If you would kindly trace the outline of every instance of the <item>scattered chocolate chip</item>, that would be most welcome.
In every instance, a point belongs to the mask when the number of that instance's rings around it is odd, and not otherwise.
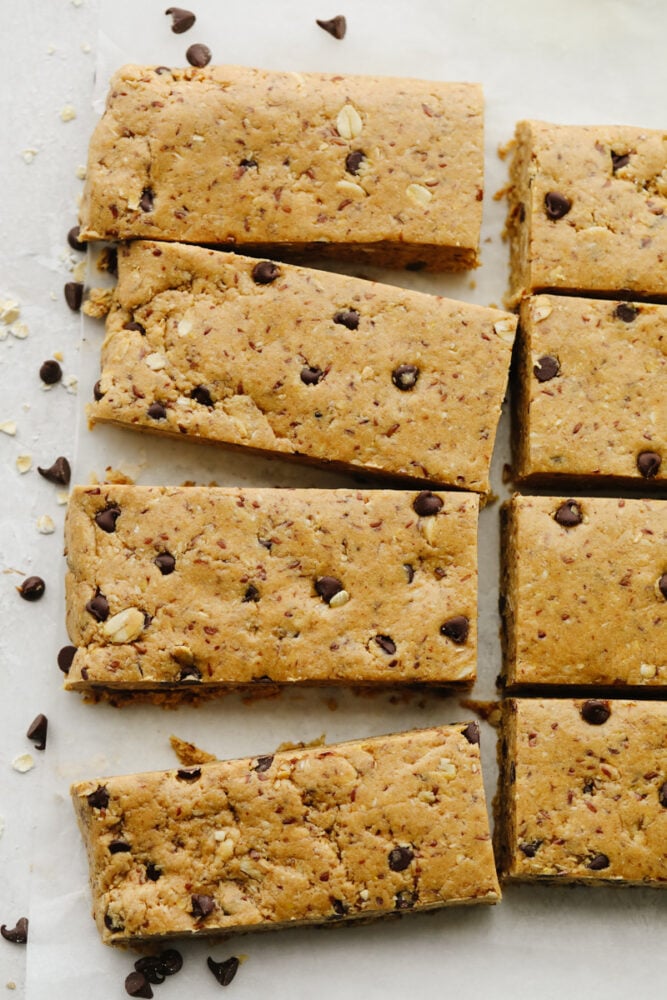
[[[26,734],[28,739],[35,742],[37,750],[44,751],[47,742],[48,720],[46,715],[39,713],[29,727]]]
[[[315,584],[315,590],[325,603],[328,605],[333,597],[344,589],[342,582],[338,579],[331,576],[323,576],[316,579]]]
[[[200,670],[193,664],[189,664],[182,667],[179,677],[179,681],[194,680],[201,680],[202,675]]]
[[[199,43],[195,43],[186,49],[186,58],[191,65],[198,68],[202,68],[206,66],[210,63],[212,56],[211,50],[205,44]]]
[[[360,166],[366,157],[364,152],[360,150],[354,150],[347,154],[345,161],[345,167],[347,172],[353,175],[357,174]]]
[[[246,589],[244,596],[241,603],[248,603],[252,602],[257,603],[260,599],[260,593],[256,586],[250,584]]]
[[[629,163],[629,154],[618,154],[611,150],[612,169],[614,174]]]
[[[201,385],[194,388],[190,393],[190,397],[199,404],[211,408],[215,406],[209,390],[204,386]]]
[[[39,372],[40,379],[47,385],[52,385],[58,383],[62,377],[62,369],[59,363],[53,359],[47,359],[41,366]]]
[[[239,968],[239,959],[233,956],[228,959],[221,962],[216,962],[210,955],[207,959],[208,967],[217,981],[222,986],[228,986],[234,978]]]
[[[88,805],[92,808],[101,809],[106,809],[110,801],[110,797],[106,787],[100,784],[96,789],[87,796]]]
[[[663,808],[667,808],[667,782],[664,782],[658,791],[658,796],[660,804]]]
[[[154,192],[149,188],[144,188],[139,203],[140,208],[145,212],[149,212],[153,211],[154,205]]]
[[[441,634],[456,644],[461,645],[465,643],[468,637],[469,631],[469,619],[463,615],[459,615],[451,618],[441,625],[440,630]]]
[[[171,16],[172,20],[171,29],[173,33],[178,34],[184,33],[192,27],[196,21],[196,17],[194,13],[185,9],[174,7],[170,7],[164,13]]]
[[[583,520],[583,516],[582,511],[578,503],[573,499],[569,499],[559,506],[554,515],[555,521],[562,526],[567,527],[572,527],[581,524]]]
[[[626,323],[630,323],[634,321],[639,313],[639,309],[631,303],[621,302],[614,308],[614,317]]]
[[[146,329],[142,324],[137,321],[133,320],[129,320],[123,325],[123,329],[131,331],[139,332],[142,336],[146,336]]]
[[[268,755],[264,756],[257,757],[257,764],[252,769],[258,773],[262,773],[267,771],[271,766],[274,759],[273,755]]]
[[[159,956],[144,956],[135,961],[134,965],[135,971],[144,975],[148,982],[154,985],[160,985],[165,981],[165,976],[161,968]]]
[[[106,508],[96,513],[94,520],[100,529],[107,533],[113,533],[116,529],[116,522],[121,514],[121,510],[119,506],[115,504],[111,504]]]
[[[195,894],[191,896],[192,908],[192,915],[198,919],[204,919],[212,913],[216,907],[215,900],[210,895],[204,894]]]
[[[537,380],[541,383],[549,381],[556,377],[560,371],[560,365],[558,359],[550,355],[546,355],[539,358],[533,369],[533,373]]]
[[[406,574],[407,580],[409,584],[413,581],[415,574],[414,567],[410,564],[404,564],[403,567]]]
[[[107,598],[98,590],[93,598],[86,603],[85,608],[98,622],[103,622],[107,620],[110,610]]]
[[[26,944],[28,937],[28,931],[29,923],[27,918],[23,917],[17,921],[16,927],[9,929],[4,924],[0,926],[0,933],[5,940],[12,943],[21,944]]]
[[[346,18],[342,15],[339,15],[327,20],[316,19],[316,24],[331,35],[336,39],[340,40],[344,38],[346,33]]]
[[[416,366],[404,364],[399,366],[392,371],[391,379],[394,385],[399,389],[403,391],[408,391],[414,389],[419,377],[419,370]]]
[[[160,571],[162,575],[169,575],[174,571],[176,562],[175,558],[170,552],[165,551],[158,554],[153,561]]]
[[[17,590],[20,595],[24,600],[32,602],[39,600],[43,595],[45,591],[45,582],[40,576],[30,576],[24,580]]]
[[[176,949],[170,948],[161,952],[158,957],[161,970],[166,976],[170,976],[179,972],[183,965],[183,960],[181,955]]]
[[[114,840],[109,843],[108,849],[110,854],[114,855],[118,853],[128,853],[132,850],[130,844],[124,841],[120,840]]]
[[[146,877],[151,881],[156,882],[160,878],[162,874],[162,870],[158,866],[151,862],[146,865]]]
[[[608,856],[602,853],[596,855],[588,862],[587,867],[590,870],[596,871],[605,869],[609,867],[610,863]]]
[[[125,988],[127,993],[132,997],[146,998],[150,1000],[154,995],[153,991],[147,979],[143,973],[133,971],[125,978]]]
[[[67,674],[71,667],[77,648],[72,645],[68,645],[61,648],[57,655],[57,663],[59,668],[63,673]]]
[[[345,326],[348,330],[354,330],[358,329],[360,320],[360,313],[355,309],[340,310],[333,316],[333,322],[336,324]]]
[[[519,848],[524,855],[529,858],[534,858],[542,843],[541,839],[536,841],[520,843]]]
[[[582,718],[588,723],[592,725],[602,725],[608,720],[611,714],[611,709],[608,701],[596,699],[589,699],[582,704],[580,711]]]
[[[38,473],[49,482],[59,485],[65,486],[69,484],[71,477],[71,469],[68,460],[63,456],[58,456],[50,468],[38,467]]]
[[[177,778],[187,782],[193,782],[197,780],[201,777],[201,767],[195,767],[193,768],[181,769],[177,770]]]
[[[640,473],[644,478],[649,479],[655,478],[661,466],[661,457],[658,453],[650,451],[640,452],[637,458],[637,467]]]
[[[395,872],[400,872],[405,870],[410,864],[414,857],[414,852],[408,847],[400,846],[392,849],[388,855],[388,860],[389,868]]]
[[[67,237],[67,242],[72,249],[76,251],[86,251],[86,243],[79,240],[80,230],[80,226],[73,226],[68,232]]]
[[[303,367],[301,370],[300,377],[302,382],[307,385],[317,385],[324,377],[324,373],[320,368],[314,367]]]
[[[158,401],[155,402],[151,403],[147,410],[147,415],[151,418],[157,420],[167,419],[167,411],[164,405]]]
[[[557,192],[547,192],[544,199],[545,211],[549,219],[554,220],[558,220],[565,216],[570,211],[572,204],[568,198]]]
[[[479,724],[476,722],[471,722],[462,730],[462,734],[470,744],[479,745],[480,741],[480,735]]]
[[[377,644],[387,655],[395,655],[397,647],[395,643],[391,637],[387,635],[378,635],[374,637]]]
[[[271,261],[261,261],[254,265],[251,273],[254,281],[258,284],[270,284],[280,276],[281,272],[277,264]]]
[[[80,282],[67,282],[64,287],[64,294],[67,304],[71,310],[78,312],[82,306],[84,284]]]
[[[414,891],[402,889],[395,894],[394,901],[396,910],[412,909],[418,900],[418,893]]]
[[[99,379],[94,385],[93,390],[93,394],[95,401],[99,401],[104,397],[104,393],[101,389],[101,382]]]
[[[658,587],[663,597],[667,600],[667,572],[660,577],[658,583]]]
[[[443,506],[443,500],[439,497],[435,495],[430,491],[423,491],[418,494],[413,503],[413,510],[421,517],[434,515],[438,513]]]

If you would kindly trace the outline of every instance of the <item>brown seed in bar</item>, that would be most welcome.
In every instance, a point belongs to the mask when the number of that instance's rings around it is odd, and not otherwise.
[[[356,175],[362,162],[365,160],[365,153],[361,150],[354,150],[347,154],[345,162],[346,171],[351,174]]]
[[[316,579],[315,584],[315,590],[325,603],[328,605],[333,597],[344,589],[342,582],[337,578],[330,576],[323,576]]]
[[[394,385],[402,391],[408,391],[414,389],[419,377],[419,370],[416,366],[404,364],[399,366],[392,371],[391,379]]]
[[[203,406],[210,408],[214,408],[214,402],[208,389],[204,385],[199,385],[190,392],[190,396],[194,401]]]
[[[176,563],[175,557],[170,552],[165,551],[158,554],[153,561],[160,571],[162,575],[169,575],[174,571]]]
[[[255,772],[260,773],[266,772],[270,768],[272,764],[274,759],[273,755],[268,755],[264,756],[257,757],[257,763],[253,769]]]
[[[360,313],[355,309],[347,309],[339,311],[334,315],[333,320],[334,323],[345,326],[348,330],[354,330],[358,329],[360,320]]]
[[[374,637],[377,644],[387,655],[395,655],[397,647],[395,643],[391,637],[387,635],[378,635]]]
[[[35,718],[29,727],[26,734],[28,739],[35,742],[35,750],[44,751],[47,742],[48,720],[46,716],[40,713]]]
[[[569,499],[560,505],[554,514],[554,518],[557,523],[567,528],[581,524],[583,520],[583,516],[582,511],[578,503],[573,499]]]
[[[276,280],[281,274],[280,268],[273,261],[261,261],[254,265],[251,274],[254,281],[258,284],[269,284]]]
[[[300,374],[301,381],[306,385],[317,385],[324,377],[324,373],[320,368],[314,367],[303,367]]]
[[[215,900],[210,895],[204,894],[194,894],[191,896],[192,910],[192,915],[197,919],[204,919],[212,913],[216,907]]]
[[[71,478],[71,469],[68,460],[63,456],[58,456],[50,468],[38,467],[38,473],[48,481],[57,485],[68,485]]]
[[[62,377],[62,369],[59,363],[53,359],[47,359],[41,366],[39,372],[40,379],[47,385],[52,385],[58,383]]]
[[[239,968],[239,959],[233,955],[228,959],[221,962],[216,962],[210,955],[207,959],[207,964],[218,983],[222,986],[228,986],[234,978]]]
[[[67,304],[72,311],[78,312],[82,306],[84,284],[80,282],[67,282],[64,287],[64,294]]]
[[[70,669],[77,651],[76,647],[72,645],[66,645],[60,649],[57,655],[57,663],[59,668],[63,673],[67,674]]]
[[[106,787],[100,784],[96,789],[87,796],[88,805],[92,808],[101,809],[106,809],[110,801],[110,797]]]
[[[602,853],[598,853],[588,862],[587,867],[590,870],[596,871],[605,869],[610,866],[610,862],[608,856]]]
[[[154,193],[151,188],[144,188],[139,203],[140,208],[145,212],[149,212],[153,211],[154,205]]]
[[[167,411],[164,405],[158,401],[154,401],[147,409],[147,415],[151,418],[157,420],[166,419]]]
[[[94,519],[99,528],[106,533],[113,533],[116,529],[116,522],[121,514],[121,508],[117,505],[113,504],[102,510],[97,512]]]
[[[611,709],[608,701],[597,699],[589,699],[582,704],[580,711],[582,718],[589,724],[598,726],[604,724],[609,718],[611,714]]]
[[[97,621],[101,623],[107,620],[109,613],[109,604],[107,598],[98,590],[94,597],[86,603],[85,608],[92,616]]]
[[[406,870],[414,858],[414,853],[409,847],[403,846],[392,848],[388,855],[388,860],[389,868],[395,872],[400,872]]]
[[[553,191],[546,193],[544,201],[546,216],[553,221],[559,220],[569,213],[573,203],[566,197],[558,192]]]
[[[560,370],[560,365],[558,359],[550,355],[546,355],[539,358],[533,369],[533,374],[540,383],[546,382],[551,380],[559,374]]]
[[[325,20],[321,19],[316,19],[316,24],[336,39],[341,40],[345,37],[347,24],[346,26],[346,17],[342,15],[338,15],[330,19]]]
[[[40,576],[30,576],[24,580],[20,586],[16,588],[19,594],[24,600],[32,602],[39,600],[43,595],[45,591],[45,582]]]
[[[67,241],[69,245],[73,250],[81,252],[86,250],[86,243],[79,240],[80,230],[80,226],[77,225],[71,228],[68,232],[67,237]]]
[[[661,457],[658,453],[651,451],[640,452],[637,458],[637,467],[640,473],[644,478],[649,479],[655,478],[660,469],[661,463]]]
[[[466,726],[462,731],[462,735],[466,738],[469,743],[475,745],[479,745],[480,741],[480,735],[479,724],[473,721]]]
[[[198,68],[202,68],[206,66],[210,63],[212,56],[211,50],[205,44],[199,43],[195,43],[188,48],[186,52],[187,61],[193,66]]]
[[[29,923],[27,918],[23,917],[17,921],[16,927],[10,929],[4,924],[0,926],[0,933],[5,940],[12,943],[21,944],[26,944],[28,937],[28,931]]]
[[[469,631],[469,619],[463,615],[459,615],[451,618],[444,622],[440,629],[441,634],[456,644],[461,645],[465,643],[468,637]]]
[[[132,997],[145,998],[145,1000],[150,1000],[154,995],[153,991],[147,979],[144,974],[135,970],[128,975],[125,980],[125,989],[128,995]]]
[[[443,506],[443,500],[439,497],[435,495],[430,491],[421,491],[415,499],[412,506],[414,510],[420,517],[436,515]]]
[[[195,767],[193,768],[186,768],[177,770],[176,775],[178,779],[188,782],[193,782],[198,780],[201,776],[201,767]]]
[[[639,313],[639,309],[633,304],[625,302],[621,302],[614,308],[614,317],[626,323],[630,323],[634,321]]]
[[[172,20],[171,29],[173,33],[178,34],[184,33],[192,27],[196,21],[196,17],[194,13],[188,10],[176,7],[170,7],[164,13],[171,16]]]

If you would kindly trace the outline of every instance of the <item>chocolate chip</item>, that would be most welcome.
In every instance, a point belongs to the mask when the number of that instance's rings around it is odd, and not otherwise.
[[[391,379],[394,385],[399,389],[403,391],[408,391],[414,389],[419,377],[419,370],[416,366],[404,364],[399,366],[392,371]]]
[[[440,628],[440,633],[447,638],[456,644],[461,645],[465,643],[468,637],[469,631],[469,619],[463,615],[457,615],[443,623]]]
[[[330,897],[333,910],[337,917],[344,917],[347,913],[350,907],[342,900],[334,897]]]
[[[189,664],[182,667],[179,677],[179,681],[194,680],[201,680],[202,675],[200,670],[193,664]]]
[[[529,858],[534,858],[543,841],[541,840],[534,840],[536,841],[520,843],[519,848],[524,855]]]
[[[658,453],[651,451],[640,452],[637,458],[637,467],[640,473],[644,478],[649,479],[655,478],[659,471],[661,464],[661,457]]]
[[[558,359],[550,355],[546,355],[539,358],[533,369],[533,374],[540,383],[546,382],[551,380],[559,374],[560,366]]]
[[[201,777],[201,767],[193,767],[195,768],[179,769],[176,775],[178,779],[188,782],[193,782],[197,780]]]
[[[112,504],[102,510],[97,512],[94,519],[100,529],[107,533],[113,533],[116,529],[116,522],[121,514],[121,509],[117,504]]]
[[[125,978],[125,991],[132,997],[146,998],[146,1000],[150,1000],[154,995],[153,991],[147,979],[142,972],[133,971]]]
[[[91,808],[102,809],[107,809],[110,799],[106,786],[100,785],[86,797],[88,804]]]
[[[165,980],[165,976],[160,966],[160,961],[159,956],[144,956],[135,961],[134,965],[135,971],[144,975],[148,982],[154,985],[161,985]]]
[[[196,17],[194,13],[185,9],[174,7],[170,7],[165,12],[166,15],[170,15],[172,19],[171,29],[173,33],[178,34],[184,33],[192,27],[196,21]]]
[[[618,154],[611,150],[612,169],[614,174],[629,163],[629,154]]]
[[[60,670],[66,674],[69,672],[77,650],[76,646],[68,645],[61,648],[57,655],[57,663]]]
[[[158,401],[151,403],[147,410],[148,417],[157,420],[166,419],[167,411],[164,405]]]
[[[129,853],[131,850],[131,846],[127,842],[120,840],[114,840],[109,843],[108,849],[110,854],[114,855],[118,853]]]
[[[162,575],[169,575],[174,571],[176,562],[175,558],[170,552],[165,551],[158,554],[153,561],[160,571]]]
[[[602,853],[596,855],[588,862],[587,867],[590,870],[596,871],[605,869],[609,867],[610,863],[608,856]]]
[[[544,199],[545,211],[549,219],[554,220],[558,220],[565,216],[570,210],[572,206],[572,202],[565,196],[557,192],[547,192]]]
[[[270,284],[280,276],[281,272],[277,264],[271,261],[261,261],[254,265],[251,273],[254,281],[258,284]]]
[[[4,939],[11,943],[22,944],[27,943],[29,922],[27,918],[23,917],[17,921],[16,927],[9,929],[4,924],[0,926],[0,933]]]
[[[86,251],[86,243],[79,240],[80,230],[80,226],[73,226],[68,232],[67,237],[67,242],[72,249],[76,251]]]
[[[104,397],[105,393],[101,389],[101,382],[99,379],[94,385],[93,390],[93,394],[95,401],[99,401]]]
[[[554,515],[554,520],[560,525],[569,528],[581,524],[583,520],[583,515],[579,504],[573,499],[569,499],[559,506]]]
[[[479,724],[476,722],[471,722],[462,730],[462,734],[470,744],[479,745],[480,741],[480,735]]]
[[[315,584],[315,590],[325,603],[328,605],[333,597],[344,589],[342,582],[337,578],[330,576],[323,576],[316,579]]]
[[[48,720],[44,714],[38,714],[29,727],[26,734],[28,739],[35,742],[37,750],[44,751],[47,742]]]
[[[82,306],[84,284],[80,282],[67,282],[64,287],[64,294],[67,304],[71,310],[78,312]]]
[[[307,385],[314,385],[319,383],[324,377],[324,373],[320,368],[314,367],[303,367],[301,370],[300,377],[302,382]]]
[[[667,782],[664,782],[658,790],[658,796],[660,805],[664,808],[667,808]]]
[[[194,401],[203,406],[210,408],[214,408],[214,403],[209,390],[205,386],[201,385],[196,387],[190,392],[190,396]]]
[[[354,330],[358,329],[360,318],[359,312],[355,309],[339,310],[334,316],[332,321],[336,324],[345,326],[348,330]]]
[[[155,68],[155,73],[159,75],[163,75],[165,73],[171,73],[171,68],[166,66],[162,65]]]
[[[149,212],[153,211],[154,205],[154,193],[151,188],[144,188],[139,203],[140,208],[145,212]]]
[[[170,976],[179,972],[183,965],[183,960],[181,955],[176,949],[170,948],[161,952],[158,957],[161,970],[165,976]]]
[[[377,644],[387,655],[395,655],[397,647],[395,643],[391,637],[387,635],[378,635],[374,637]]]
[[[611,714],[611,709],[608,701],[596,699],[589,699],[582,704],[580,711],[582,718],[588,723],[592,725],[602,725],[608,720]]]
[[[365,154],[362,150],[353,150],[346,156],[345,163],[346,171],[351,174],[356,175],[362,162],[366,159]]]
[[[17,590],[20,595],[24,600],[32,602],[39,600],[43,595],[45,591],[45,582],[40,576],[30,576],[24,580]]]
[[[258,168],[258,162],[254,159],[247,159],[245,158],[240,161],[240,167],[247,169],[254,168]]]
[[[392,849],[388,855],[388,864],[390,869],[395,872],[400,872],[405,870],[410,864],[414,857],[414,852],[408,847],[400,846]]]
[[[621,302],[614,308],[614,317],[626,323],[630,323],[634,321],[639,313],[639,309],[631,303]]]
[[[430,491],[422,491],[416,497],[412,505],[415,512],[421,517],[434,515],[438,513],[443,506],[443,500],[439,497],[435,495]]]
[[[413,579],[414,579],[415,573],[414,567],[410,564],[404,564],[403,567],[406,574],[408,584],[412,583]]]
[[[123,329],[131,331],[139,332],[142,336],[146,336],[146,330],[144,326],[139,322],[134,320],[130,320],[123,324]]]
[[[71,478],[71,469],[68,460],[63,456],[58,456],[50,468],[38,467],[38,473],[49,482],[59,485],[68,485]]]
[[[59,363],[53,359],[47,359],[41,366],[39,372],[40,379],[47,385],[52,385],[58,383],[62,377],[62,369]]]
[[[403,889],[398,891],[395,895],[394,899],[395,909],[397,910],[412,909],[415,905],[419,898],[417,892]]]
[[[316,19],[316,24],[331,35],[336,39],[340,40],[344,38],[346,33],[346,18],[342,15],[338,15],[330,19],[326,20]]]
[[[269,755],[265,756],[261,756],[257,758],[257,763],[254,767],[253,770],[258,773],[262,773],[267,771],[271,766],[274,759],[273,755]]]
[[[663,597],[667,600],[667,572],[660,577],[658,583],[658,587]]]
[[[248,603],[252,602],[257,603],[260,599],[260,593],[256,586],[250,584],[246,589],[244,596],[241,603]]]
[[[162,874],[162,870],[158,866],[151,862],[146,865],[146,877],[151,881],[156,882],[160,878]]]
[[[211,50],[205,44],[199,43],[195,43],[186,50],[186,57],[188,62],[193,66],[198,68],[202,68],[206,66],[210,63],[212,56]]]
[[[198,919],[204,919],[212,913],[216,907],[215,900],[210,895],[204,894],[195,894],[191,896],[192,908],[192,915]]]
[[[239,959],[233,956],[228,959],[221,962],[216,962],[210,955],[207,959],[208,967],[217,981],[222,986],[228,986],[234,978],[239,968]]]
[[[107,598],[98,590],[93,598],[90,599],[84,607],[98,622],[103,622],[107,620],[110,610]]]
[[[105,269],[102,265],[102,260],[98,265],[101,271],[102,270],[106,269],[107,272],[117,277],[118,275],[118,251],[116,247],[107,247],[105,251],[105,256],[104,260],[105,264]]]

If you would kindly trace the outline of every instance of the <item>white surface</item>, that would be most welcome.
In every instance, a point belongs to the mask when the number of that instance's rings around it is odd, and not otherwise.
[[[475,274],[456,278],[388,273],[387,280],[485,303],[499,302],[506,283],[506,253],[500,241],[503,207],[490,197],[504,183],[505,169],[494,153],[522,116],[569,122],[617,121],[663,128],[667,67],[662,50],[667,8],[650,0],[563,0],[550,11],[526,0],[413,0],[409,3],[351,0],[339,9],[348,16],[348,37],[339,43],[313,25],[313,18],[339,12],[301,0],[257,0],[237,6],[213,0],[196,2],[197,25],[185,35],[173,36],[158,0],[103,0],[100,45],[95,40],[96,3],[32,2],[3,7],[8,48],[0,67],[3,186],[0,298],[17,297],[31,332],[27,340],[0,339],[0,419],[18,422],[16,438],[0,434],[0,561],[7,574],[0,577],[0,813],[6,824],[0,843],[0,921],[11,925],[30,910],[30,944],[27,950],[0,940],[0,988],[13,979],[20,995],[27,951],[29,1000],[87,1000],[94,995],[120,999],[132,956],[103,947],[90,918],[86,867],[68,796],[69,782],[80,777],[174,765],[167,737],[173,732],[225,757],[269,751],[283,740],[311,739],[323,732],[334,740],[466,717],[455,701],[423,696],[403,700],[336,693],[337,711],[324,704],[331,692],[304,692],[245,706],[235,696],[198,710],[114,709],[86,704],[62,692],[54,655],[66,639],[62,622],[61,507],[56,506],[56,488],[39,477],[35,468],[62,454],[72,457],[75,419],[80,436],[74,479],[83,482],[109,465],[135,472],[142,481],[333,485],[351,480],[290,465],[162,442],[111,429],[87,432],[82,412],[94,381],[102,326],[86,323],[80,396],[68,395],[62,386],[43,393],[36,371],[53,350],[64,350],[66,372],[77,371],[77,321],[61,300],[69,256],[64,237],[73,220],[80,183],[75,177],[94,119],[91,109],[93,61],[98,58],[97,98],[104,97],[110,72],[124,61],[180,64],[188,44],[204,40],[217,60],[276,68],[481,80],[486,89],[487,163],[483,265]],[[248,955],[230,989],[234,998],[384,998],[462,996],[562,998],[600,996],[610,1000],[665,987],[667,895],[648,891],[508,889],[501,907],[450,911],[367,927],[276,933],[184,948],[185,969],[156,990],[156,996],[216,996],[219,988],[203,964],[205,956]],[[490,698],[499,665],[496,607],[497,506],[481,515],[480,680],[473,695]],[[49,744],[31,773],[20,775],[10,767],[14,756],[32,748],[23,734],[40,710],[50,716]],[[45,576],[48,592],[37,605],[21,601],[13,588],[30,572]],[[495,780],[493,732],[483,731],[483,752],[489,793]],[[34,522],[46,512],[57,522],[57,534],[40,536]],[[21,477],[13,463],[25,451],[34,455],[33,470]],[[78,118],[63,124],[59,111],[71,103]],[[21,156],[25,149],[38,149],[30,165]],[[503,453],[496,453],[496,490]]]

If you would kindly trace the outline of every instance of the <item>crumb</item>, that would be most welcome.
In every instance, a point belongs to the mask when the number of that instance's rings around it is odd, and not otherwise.
[[[497,154],[499,159],[503,161],[505,160],[508,154],[512,151],[516,144],[516,140],[513,138],[505,144],[500,144],[497,148]]]
[[[15,436],[17,431],[17,426],[15,421],[9,420],[8,421],[0,422],[0,432],[4,433],[10,436]]]
[[[38,150],[33,148],[29,148],[22,151],[22,158],[26,164],[31,164],[38,152]]]
[[[46,514],[39,516],[36,523],[38,532],[41,534],[51,534],[55,532],[55,524],[52,518],[49,515]]]
[[[501,703],[495,700],[489,701],[483,701],[472,699],[460,699],[459,703],[461,707],[471,710],[481,719],[487,722],[496,729],[500,724],[501,718]]]
[[[79,165],[76,169],[76,175],[79,180],[85,180],[87,171],[85,165]]]
[[[493,194],[492,199],[495,201],[499,201],[504,199],[507,195],[511,188],[511,185],[506,185],[499,189]]]
[[[32,467],[32,456],[28,454],[21,454],[16,459],[16,468],[20,474],[26,474]]]
[[[335,697],[331,696],[323,699],[325,706],[331,711],[337,711],[339,707],[339,703]]]
[[[326,734],[324,733],[319,736],[309,741],[301,741],[297,742],[285,741],[278,745],[276,752],[288,750],[294,750],[324,746],[326,742]]]
[[[63,362],[64,358],[63,352],[59,351],[54,351],[52,357],[59,362]]]
[[[83,310],[84,314],[92,318],[103,318],[110,311],[113,297],[113,288],[92,288],[86,301],[83,306]]]
[[[84,258],[76,263],[72,271],[74,280],[76,281],[83,282],[85,278],[86,272],[86,259]]]
[[[85,54],[89,54],[92,50],[92,46],[87,42],[83,42],[80,47],[82,52]]]
[[[514,477],[512,468],[510,464],[504,463],[502,471],[502,483],[505,484],[511,483]]]
[[[475,279],[473,279],[469,281],[468,286],[470,290],[475,290],[477,287],[477,283]]]
[[[199,748],[194,744],[181,739],[174,735],[170,735],[170,744],[180,763],[185,766],[189,766],[211,762],[218,759],[215,755]]]
[[[46,51],[48,55],[53,55],[56,51],[56,49],[54,45],[50,44],[49,46],[48,44]]]
[[[60,491],[56,493],[56,501],[58,505],[64,505],[68,503],[69,497],[69,493],[66,491]]]
[[[34,767],[35,763],[34,759],[30,753],[22,753],[15,757],[12,762],[12,767],[20,773],[26,773]]]
[[[65,387],[67,392],[72,395],[77,394],[78,390],[78,378],[71,374],[66,376],[62,381]]]
[[[119,469],[108,466],[105,471],[104,483],[123,485],[134,485],[135,481],[131,476]]]
[[[11,299],[1,300],[0,298],[0,321],[5,325],[9,325],[15,322],[20,317],[20,307],[17,301]]]
[[[65,123],[72,121],[76,118],[76,112],[75,108],[71,105],[65,105],[60,112],[60,116],[61,120]]]
[[[9,332],[14,338],[22,340],[27,338],[29,334],[29,329],[26,323],[18,322],[9,328]]]
[[[15,990],[16,988],[16,984],[13,980],[9,980],[6,984],[6,989],[11,990]]]

